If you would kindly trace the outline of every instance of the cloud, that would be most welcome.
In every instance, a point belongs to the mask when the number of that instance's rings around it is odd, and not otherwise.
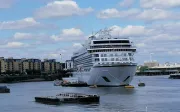
[[[79,36],[83,35],[83,32],[79,29],[73,28],[69,28],[71,29],[63,29],[62,32],[62,36]]]
[[[113,8],[109,9],[107,9],[103,10],[98,13],[97,17],[102,19],[115,18],[129,18],[138,14],[139,12],[140,14],[140,10],[138,9],[133,9],[118,11],[117,9]]]
[[[84,15],[88,13],[93,11],[93,9],[89,7],[90,8],[80,8],[76,2],[75,1],[71,1],[67,0],[65,1],[54,1],[47,4],[46,6],[42,7],[35,12],[35,17],[40,18],[58,18],[71,16],[78,15],[76,16],[83,15]]]
[[[47,58],[48,56],[48,58],[52,58],[52,59],[60,57],[60,54],[55,53],[52,53],[48,54]]]
[[[11,41],[18,41],[16,40],[20,41],[24,42],[24,41],[33,43],[34,46],[41,44],[53,44],[57,42],[61,42],[76,41],[85,41],[83,40],[87,39],[83,32],[79,29],[75,28],[71,28],[67,29],[63,29],[60,34],[54,35],[47,34],[43,33],[29,33],[17,32],[13,35],[12,39],[8,40]]]
[[[180,18],[180,12],[167,11],[167,10],[152,8],[154,9],[147,9],[143,10],[137,9],[121,10],[118,10],[114,8],[110,9],[107,9],[103,10],[98,13],[97,17],[103,19],[118,18],[129,19],[127,20],[131,20],[135,21],[133,20],[139,21],[139,20],[143,21],[142,20],[146,22],[158,21],[163,20],[179,20]]]
[[[135,0],[124,0],[118,4],[122,7],[129,7],[133,5],[134,1]]]
[[[13,38],[17,40],[31,39],[33,38],[33,35],[30,33],[20,33],[18,32],[14,34]]]
[[[169,33],[167,34],[174,35],[180,35],[179,28],[180,30],[180,22],[168,22],[170,23],[160,24],[155,24],[150,27],[154,28],[159,31]]]
[[[82,48],[83,47],[81,43],[74,43],[73,46],[73,48],[78,49]]]
[[[0,9],[3,8],[10,8],[12,6],[13,2],[13,0],[0,0]]]
[[[119,26],[115,25],[111,27],[110,28],[110,29],[113,28],[113,31],[111,32],[112,36],[117,37],[133,37],[146,36],[151,35],[152,31],[153,32],[155,31],[152,29],[146,29],[145,26],[135,26],[129,25],[123,28]]]
[[[84,34],[80,29],[72,28],[68,29],[64,29],[60,32],[62,33],[58,35],[51,35],[53,36],[49,37],[55,41],[69,41],[80,40],[84,40],[85,39]]]
[[[46,25],[42,24],[39,22],[37,22],[34,18],[28,17],[30,18],[25,18],[20,20],[12,21],[6,21],[0,22],[0,29],[3,30],[11,30],[26,29],[34,29],[41,28],[39,29],[46,28],[50,28],[48,27],[53,28],[55,28],[55,26],[51,25]]]
[[[0,45],[0,48],[21,48],[28,47],[28,45],[20,42],[8,42],[8,43],[4,45]]]
[[[49,36],[43,33],[35,34],[31,33],[27,33],[17,32],[13,35],[13,39],[18,40],[44,40],[50,38]]]
[[[145,43],[139,43],[135,45],[138,47],[145,47],[146,46]]]
[[[180,17],[180,13],[178,12],[173,12],[160,9],[154,9],[156,8],[152,9],[148,9],[143,11],[135,17],[138,19],[147,21],[162,20],[178,20]]]
[[[152,42],[161,42],[168,41],[166,42],[173,41],[178,41],[179,40],[180,42],[180,36],[173,36],[168,34],[160,33],[162,34],[155,35],[150,38],[149,38],[143,41]]]
[[[180,0],[165,0],[167,1],[161,0],[140,0],[140,6],[143,8],[167,8],[180,7]]]

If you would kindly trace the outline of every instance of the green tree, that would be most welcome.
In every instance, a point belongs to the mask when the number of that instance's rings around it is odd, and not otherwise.
[[[141,67],[140,68],[140,72],[144,72],[144,71],[148,70],[148,66],[143,66]]]

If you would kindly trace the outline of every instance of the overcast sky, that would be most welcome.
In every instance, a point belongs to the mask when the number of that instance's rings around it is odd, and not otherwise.
[[[140,64],[150,59],[150,55],[152,52],[152,59],[161,62],[159,63],[172,62],[180,62],[180,0],[109,0],[0,0],[0,56],[6,57],[23,58],[38,58],[42,59],[47,58],[54,58],[58,60],[65,60],[70,59],[73,51],[78,49],[87,37],[94,32],[106,27],[110,28],[113,27],[112,36],[129,37],[133,41],[137,48],[136,61]],[[61,53],[62,58],[59,57]]]

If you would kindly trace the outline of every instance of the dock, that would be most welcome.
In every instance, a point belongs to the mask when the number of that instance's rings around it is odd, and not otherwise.
[[[35,97],[35,101],[40,103],[47,104],[52,104],[57,105],[63,103],[76,103],[85,104],[94,103],[98,103],[100,98],[100,96],[96,95],[91,95],[79,93],[62,93],[58,94],[56,96],[40,97]]]

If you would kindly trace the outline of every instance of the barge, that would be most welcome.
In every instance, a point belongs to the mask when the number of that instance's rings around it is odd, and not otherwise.
[[[83,103],[81,104],[86,103],[84,104],[91,103],[98,103],[100,98],[100,96],[96,95],[92,95],[77,93],[62,93],[58,94],[56,96],[40,97],[35,97],[35,101],[40,103],[49,104],[53,104],[57,105],[63,103]]]

